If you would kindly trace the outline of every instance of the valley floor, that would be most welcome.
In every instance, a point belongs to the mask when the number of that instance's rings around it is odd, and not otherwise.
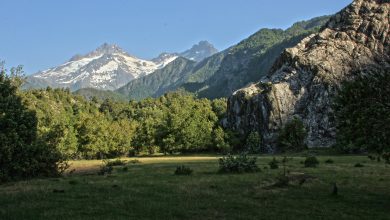
[[[390,219],[390,167],[381,162],[371,161],[365,156],[319,156],[320,164],[318,168],[302,168],[303,157],[295,157],[287,164],[290,174],[305,174],[312,177],[301,185],[294,183],[284,188],[269,187],[283,171],[281,167],[275,170],[266,168],[273,157],[259,157],[257,162],[262,172],[245,174],[218,174],[218,158],[213,156],[183,157],[125,158],[127,165],[115,167],[113,174],[102,176],[97,175],[101,161],[78,161],[72,162],[73,173],[60,178],[41,179],[11,183],[0,185],[0,219],[132,219],[276,219]],[[190,166],[195,172],[190,176],[177,176],[173,174],[178,165]],[[334,181],[338,187],[338,196],[331,196]],[[331,165],[324,162],[330,158],[335,162]],[[358,162],[364,167],[354,167]],[[131,163],[136,159],[140,163]]]

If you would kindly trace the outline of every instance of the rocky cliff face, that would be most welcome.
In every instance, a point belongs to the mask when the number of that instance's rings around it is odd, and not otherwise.
[[[324,147],[332,145],[335,141],[335,125],[332,115],[332,101],[344,80],[352,80],[357,74],[367,74],[371,68],[381,68],[390,66],[389,41],[389,22],[390,0],[355,0],[352,4],[331,18],[318,34],[314,34],[301,41],[297,46],[285,50],[273,66],[269,74],[258,83],[237,91],[228,100],[228,116],[229,126],[233,129],[245,133],[252,131],[259,131],[266,145],[273,144],[280,128],[293,117],[299,117],[305,124],[308,131],[307,145],[311,147]]]

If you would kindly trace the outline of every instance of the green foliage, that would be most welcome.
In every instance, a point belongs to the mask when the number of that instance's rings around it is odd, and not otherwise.
[[[289,177],[285,175],[280,175],[276,177],[276,183],[272,186],[277,187],[282,187],[280,188],[287,187],[289,185],[290,181]]]
[[[250,153],[257,153],[261,152],[261,146],[262,142],[261,137],[258,132],[251,132],[248,136],[246,140],[246,151],[248,151]]]
[[[225,98],[219,98],[221,99],[216,99],[212,100],[211,105],[213,111],[217,116],[219,120],[223,120],[227,115],[227,99]]]
[[[387,152],[382,154],[382,158],[386,161],[387,164],[390,164],[390,152]]]
[[[241,173],[252,172],[256,172],[260,170],[256,164],[257,157],[251,157],[246,154],[241,154],[237,156],[229,155],[225,157],[219,159],[219,172],[222,173]]]
[[[102,175],[111,174],[114,168],[112,168],[114,167],[106,164],[104,164],[100,166],[100,170],[98,171],[98,175]]]
[[[230,136],[219,126],[221,118],[225,116],[226,107],[221,100],[211,102],[206,99],[198,99],[193,95],[182,90],[173,93],[169,93],[159,98],[149,98],[138,102],[134,101],[128,102],[118,102],[108,99],[101,101],[97,99],[89,101],[80,96],[75,96],[65,89],[54,89],[49,88],[38,90],[30,90],[22,93],[24,101],[30,109],[37,113],[38,121],[38,135],[68,158],[75,159],[83,158],[88,159],[98,159],[112,158],[129,155],[150,155],[161,152],[165,153],[215,151],[230,152]]]
[[[134,105],[135,110],[134,115],[136,121],[140,121],[133,144],[139,153],[143,146],[159,146],[161,153],[190,152],[197,152],[210,150],[214,150],[214,135],[221,135],[220,131],[217,126],[218,118],[212,109],[210,100],[204,99],[197,99],[191,94],[181,91],[173,93],[169,93],[157,99],[146,99],[139,102]]]
[[[240,134],[240,133],[235,131],[229,130],[224,131],[226,132],[228,142],[232,150],[238,151],[241,152],[246,150],[244,149],[243,148],[243,144],[241,143],[245,143],[245,136]]]
[[[364,165],[360,163],[356,163],[354,166],[354,167],[359,168],[364,167]]]
[[[335,162],[331,159],[328,159],[324,162],[328,164],[333,164]]]
[[[183,165],[179,166],[178,166],[175,171],[174,174],[177,175],[190,175],[194,172],[193,171],[190,167],[187,167]]]
[[[279,161],[274,157],[272,161],[270,162],[269,163],[270,169],[278,169],[279,167]]]
[[[334,107],[337,126],[337,145],[340,150],[350,153],[367,151],[378,154],[390,150],[390,87],[388,83],[390,79],[389,68],[385,69],[373,69],[363,76],[359,76],[353,82],[345,82],[341,90],[336,98]]]
[[[320,164],[319,163],[318,159],[314,156],[310,156],[306,158],[304,162],[304,166],[307,167],[316,167]]]
[[[0,182],[16,179],[22,179],[40,176],[55,176],[59,174],[66,165],[63,160],[62,156],[51,143],[47,143],[38,136],[37,127],[38,121],[35,112],[28,109],[23,102],[19,94],[18,89],[21,83],[19,75],[21,68],[13,69],[8,76],[2,64],[0,67],[0,154]]]
[[[214,128],[213,138],[214,144],[216,148],[219,152],[225,153],[225,154],[230,152],[231,150],[230,144],[228,142],[228,136],[222,128],[218,126],[215,130]]]
[[[121,166],[126,165],[126,161],[124,160],[117,159],[113,160],[109,160],[105,161],[106,166]]]
[[[279,149],[283,152],[298,152],[307,149],[307,147],[305,143],[304,142],[307,135],[307,132],[303,123],[299,118],[295,117],[292,120],[285,124],[284,128],[280,131],[279,135],[277,140]]]
[[[108,99],[116,101],[120,101],[124,102],[129,100],[124,96],[120,94],[113,91],[107,91],[91,88],[83,88],[73,92],[75,95],[79,95],[82,96],[88,100],[92,100],[93,99],[96,101],[102,101]]]

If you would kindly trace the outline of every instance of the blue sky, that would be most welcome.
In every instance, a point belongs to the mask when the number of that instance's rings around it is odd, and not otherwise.
[[[139,57],[149,59],[155,57],[162,52],[181,52],[201,40],[208,40],[220,50],[235,44],[262,28],[286,28],[295,22],[322,15],[333,14],[348,5],[353,0],[281,0],[277,1],[271,0],[68,0],[64,1],[44,0],[0,0],[0,59],[6,62],[7,67],[23,64],[27,74],[46,69],[63,63],[76,54],[84,54],[94,49],[105,42],[117,44],[130,53]]]

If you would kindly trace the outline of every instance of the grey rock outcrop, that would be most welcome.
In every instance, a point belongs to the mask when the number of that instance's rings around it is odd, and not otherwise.
[[[306,142],[309,147],[326,147],[335,143],[336,130],[332,112],[332,101],[344,81],[351,80],[357,75],[369,72],[369,68],[382,68],[390,66],[389,41],[389,24],[390,0],[355,0],[353,3],[331,18],[318,34],[314,34],[304,39],[297,46],[285,50],[274,64],[269,74],[258,83],[237,91],[228,99],[228,121],[231,128],[244,134],[254,131],[259,131],[266,145],[273,146],[279,130],[290,120],[294,117],[299,117],[304,123],[308,132],[308,136]]]

